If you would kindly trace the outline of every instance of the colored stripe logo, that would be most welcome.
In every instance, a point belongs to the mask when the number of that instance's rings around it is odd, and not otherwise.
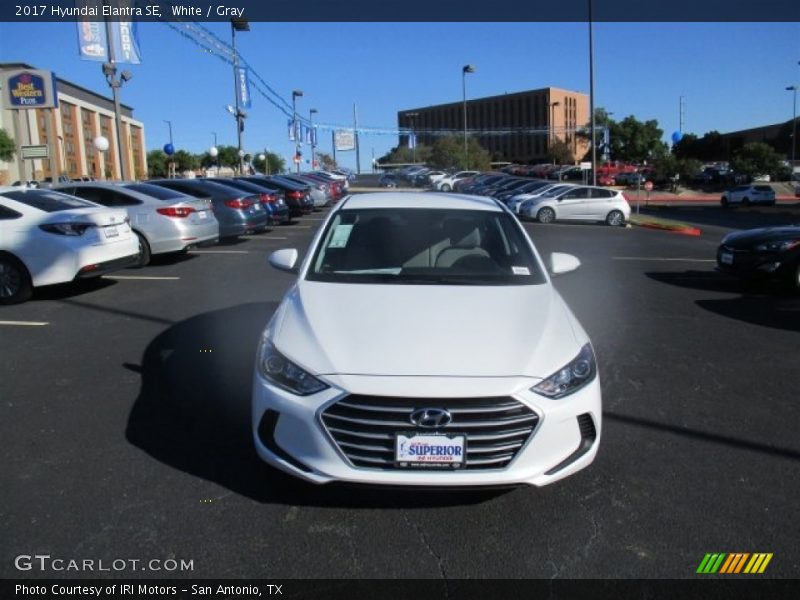
[[[701,574],[760,574],[765,572],[767,566],[773,557],[773,553],[707,553],[698,567],[696,573]]]

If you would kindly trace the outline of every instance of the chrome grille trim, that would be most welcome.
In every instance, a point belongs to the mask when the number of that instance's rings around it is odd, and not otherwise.
[[[319,412],[320,422],[340,453],[352,467],[368,469],[395,470],[394,455],[394,440],[397,432],[442,433],[453,432],[466,434],[466,460],[462,469],[496,470],[507,467],[531,438],[539,423],[539,415],[526,405],[511,397],[457,398],[413,398],[349,395],[331,404]],[[450,412],[453,421],[439,429],[419,428],[410,421],[411,412],[420,408],[442,408]]]

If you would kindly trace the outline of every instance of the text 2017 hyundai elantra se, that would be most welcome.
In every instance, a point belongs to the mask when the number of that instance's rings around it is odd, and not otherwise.
[[[554,287],[532,242],[512,213],[490,198],[450,194],[386,192],[346,197],[319,230],[300,266],[295,248],[272,253],[271,266],[299,275],[265,329],[257,354],[252,401],[252,427],[257,453],[269,464],[316,484],[335,481],[418,486],[545,485],[586,468],[596,456],[601,430],[601,389],[591,341]],[[554,253],[549,261],[552,274],[573,270],[581,263],[573,256]]]

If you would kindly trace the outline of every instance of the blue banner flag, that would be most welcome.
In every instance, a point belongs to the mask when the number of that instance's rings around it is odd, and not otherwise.
[[[408,148],[413,150],[416,146],[416,134],[412,133],[408,135]]]
[[[287,122],[289,141],[295,141],[295,124],[291,119]]]
[[[248,75],[248,69],[245,67],[236,67],[236,87],[239,105],[242,108],[251,108],[251,99]]]
[[[78,36],[79,50],[79,55],[81,60],[107,61],[107,40],[105,27],[105,23],[80,20],[76,22]]]
[[[114,48],[115,62],[119,64],[141,64],[141,57],[135,22],[117,21],[111,23],[112,37],[114,44]]]

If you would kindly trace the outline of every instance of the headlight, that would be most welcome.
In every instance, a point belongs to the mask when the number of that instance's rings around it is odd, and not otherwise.
[[[317,393],[329,387],[325,384],[289,360],[276,350],[270,341],[263,340],[260,345],[258,357],[258,368],[261,375],[277,386],[297,395],[305,396]]]
[[[593,380],[596,375],[596,360],[591,346],[588,342],[581,350],[577,357],[558,371],[535,386],[531,388],[531,391],[553,399],[557,399],[573,393]]]
[[[755,246],[755,250],[760,251],[767,251],[782,252],[800,245],[800,240],[785,240],[787,241],[771,242],[765,243]]]

